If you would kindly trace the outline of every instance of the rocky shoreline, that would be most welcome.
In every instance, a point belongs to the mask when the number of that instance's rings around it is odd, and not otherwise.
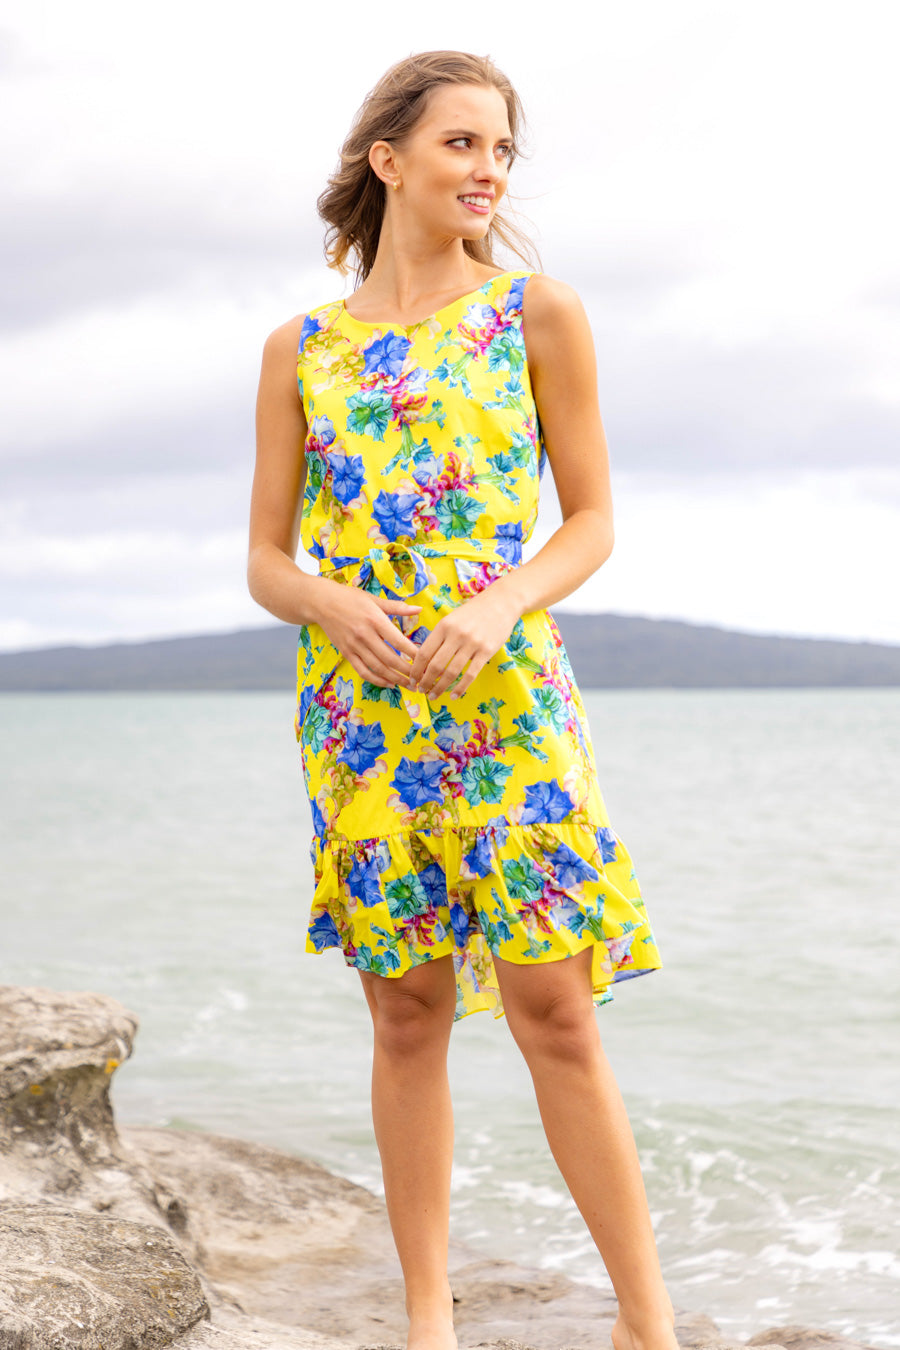
[[[117,1129],[109,1096],[113,1073],[131,1055],[139,1020],[114,999],[97,994],[0,985],[0,1350],[151,1350],[170,1345],[182,1350],[347,1350],[402,1345],[405,1321],[399,1268],[383,1206],[370,1192],[298,1157],[268,1147],[200,1132],[136,1127]],[[616,1308],[611,1296],[557,1274],[489,1259],[456,1243],[451,1250],[451,1274],[460,1346],[586,1350],[607,1346]],[[743,1344],[728,1339],[703,1314],[680,1312],[676,1329],[683,1350],[738,1350],[738,1344],[800,1350],[870,1350],[831,1332],[792,1326],[767,1328]]]

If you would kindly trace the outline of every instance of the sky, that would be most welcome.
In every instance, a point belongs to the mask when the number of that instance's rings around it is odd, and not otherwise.
[[[246,592],[247,521],[252,477],[254,405],[263,340],[274,327],[307,308],[351,293],[353,284],[325,266],[316,202],[362,98],[391,63],[415,51],[449,47],[490,55],[521,92],[528,119],[525,153],[510,174],[511,206],[538,246],[542,270],[575,286],[592,321],[613,481],[616,545],[608,563],[554,610],[637,614],[760,632],[900,642],[900,212],[894,184],[900,104],[895,68],[900,12],[894,2],[631,0],[626,4],[488,0],[452,11],[402,0],[384,9],[350,0],[337,7],[271,0],[230,8],[189,0],[141,6],[32,0],[0,10],[0,171],[6,200],[0,218],[0,648],[7,650],[223,631],[276,622]],[[532,556],[561,522],[548,469],[539,523],[525,556]]]

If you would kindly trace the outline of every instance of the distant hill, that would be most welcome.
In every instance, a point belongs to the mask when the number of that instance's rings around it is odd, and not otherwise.
[[[579,683],[583,688],[718,687],[867,687],[900,685],[900,646],[751,634],[682,622],[609,614],[577,614],[553,611]],[[93,647],[69,646],[0,654],[0,691],[283,690],[293,682],[298,629],[282,624],[222,634],[212,634]]]

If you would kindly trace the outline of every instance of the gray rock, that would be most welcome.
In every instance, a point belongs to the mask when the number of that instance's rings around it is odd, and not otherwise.
[[[182,1333],[210,1315],[198,1278],[173,1242],[160,1228],[43,1205],[13,1204],[0,1208],[0,1346],[5,1350],[78,1350],[137,1350],[152,1350],[172,1344]]]
[[[131,1056],[138,1019],[114,999],[88,992],[58,992],[42,988],[0,986],[0,1202],[18,1199],[40,1199],[69,1208],[87,1209],[137,1221],[162,1222],[176,1231],[185,1227],[186,1217],[181,1202],[149,1173],[144,1162],[125,1146],[117,1133],[110,1098],[110,1082],[115,1069]]]
[[[0,1217],[4,1226],[0,1248],[0,1350],[39,1350],[42,1346],[140,1350],[171,1343],[184,1350],[345,1350],[402,1345],[406,1337],[401,1274],[383,1205],[372,1194],[298,1157],[264,1146],[193,1131],[138,1128],[116,1131],[109,1086],[116,1067],[131,1055],[138,1019],[115,1000],[95,994],[0,986]],[[595,1350],[608,1342],[617,1307],[611,1292],[572,1282],[561,1275],[485,1258],[457,1244],[451,1247],[450,1271],[460,1344],[504,1350]],[[747,1344],[785,1350],[868,1350],[831,1333],[786,1326],[763,1332]],[[681,1350],[742,1350],[702,1314],[680,1312],[675,1325]]]
[[[754,1336],[746,1342],[747,1346],[764,1346],[771,1350],[832,1350],[872,1350],[872,1348],[838,1334],[799,1326],[782,1326],[768,1329]]]
[[[122,1135],[172,1193],[190,1193],[188,1235],[196,1250],[216,1320],[220,1309],[237,1306],[246,1313],[366,1346],[405,1343],[406,1324],[401,1273],[383,1204],[367,1191],[308,1162],[272,1148],[195,1131],[126,1127]],[[615,1321],[616,1305],[612,1295],[557,1274],[477,1256],[457,1243],[451,1247],[450,1272],[456,1303],[455,1319],[461,1344],[512,1339],[527,1342],[537,1350],[557,1350],[561,1346],[593,1350]]]

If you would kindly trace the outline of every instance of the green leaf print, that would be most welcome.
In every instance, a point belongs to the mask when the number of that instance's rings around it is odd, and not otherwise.
[[[402,705],[402,694],[399,687],[395,686],[385,688],[363,679],[361,686],[362,695],[365,700],[375,702],[386,702],[395,709]]]
[[[325,741],[331,730],[330,716],[327,710],[320,705],[313,703],[310,707],[303,722],[302,737],[303,744],[310,747],[315,755],[319,755],[323,750]]]
[[[580,938],[586,929],[596,941],[601,941],[604,936],[602,917],[602,901],[600,912],[589,912],[579,911],[576,915],[572,925],[575,936]]]
[[[518,748],[524,750],[535,759],[540,762],[548,762],[549,758],[548,754],[541,749],[539,743],[543,738],[542,734],[518,731],[515,733],[509,734],[501,738],[499,744],[501,748]]]
[[[551,686],[546,686],[540,689],[532,691],[532,698],[539,710],[538,714],[543,724],[549,723],[555,731],[562,732],[565,728],[568,718],[565,704],[558,690]]]
[[[543,889],[543,875],[531,859],[524,857],[502,862],[502,870],[510,896],[516,899],[535,900],[540,896]]]
[[[487,484],[503,494],[512,502],[518,503],[521,499],[512,486],[509,476],[501,470],[492,470],[494,471],[477,473],[471,477],[474,484]]]
[[[489,717],[495,729],[499,729],[501,711],[505,705],[503,700],[501,700],[496,697],[492,697],[491,699],[484,701],[478,705],[478,709],[484,716]]]
[[[429,907],[428,899],[413,873],[407,873],[404,877],[388,883],[385,888],[385,894],[388,904],[389,913],[393,919],[409,919],[427,911]]]
[[[480,802],[499,803],[502,799],[506,781],[513,772],[512,768],[504,765],[489,756],[475,756],[463,769],[461,779],[468,806],[475,806]]]
[[[442,533],[449,538],[463,538],[470,537],[474,526],[479,516],[486,508],[486,503],[469,498],[466,493],[459,489],[451,489],[442,496],[435,505],[435,512]]]
[[[307,466],[307,479],[304,497],[308,502],[313,502],[317,496],[325,479],[327,471],[327,464],[321,453],[315,449],[307,452],[305,457]]]
[[[528,933],[528,954],[531,958],[536,959],[547,953],[551,950],[551,944],[549,939],[538,940],[532,933]]]
[[[446,358],[433,370],[434,378],[445,384],[451,389],[460,386],[467,398],[471,398],[472,392],[466,369],[475,355],[470,352],[466,352],[455,360]],[[456,345],[448,342],[437,344],[435,351],[440,350],[443,345]]]
[[[533,645],[527,638],[522,620],[518,619],[504,645],[504,650],[512,657],[514,664],[533,673],[539,673],[543,668],[540,662],[526,653],[532,649]]]
[[[512,937],[512,931],[508,923],[503,920],[496,923],[488,920],[482,915],[480,919],[480,925],[487,942],[492,951],[496,953],[503,944],[509,942]]]
[[[521,370],[524,364],[524,359],[521,340],[517,331],[509,331],[496,336],[490,346],[488,357],[488,367],[491,371],[506,370],[516,371]]]
[[[524,402],[524,391],[520,379],[515,375],[511,375],[510,379],[503,387],[503,395],[499,399],[485,402],[483,406],[487,409],[509,409],[514,410],[526,417],[528,411]]]
[[[347,430],[358,435],[367,435],[378,441],[383,441],[385,432],[390,422],[392,407],[391,398],[380,390],[368,390],[350,396],[347,400],[348,415],[347,422]]]

